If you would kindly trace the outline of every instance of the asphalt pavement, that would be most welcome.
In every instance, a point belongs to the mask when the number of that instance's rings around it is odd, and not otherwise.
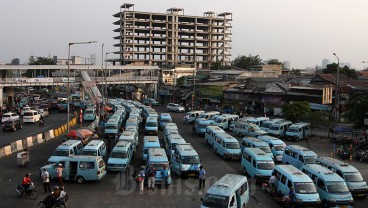
[[[134,171],[139,169],[142,164],[142,156],[141,149],[143,137],[143,131],[140,131],[139,138],[140,143],[139,148],[134,157],[130,169],[128,173],[109,173],[100,181],[78,184],[74,182],[66,182],[65,187],[69,196],[68,207],[109,207],[113,208],[118,207],[176,207],[191,208],[200,206],[200,198],[204,196],[206,190],[216,181],[224,175],[228,173],[243,174],[240,165],[240,161],[226,161],[216,155],[212,148],[205,143],[203,137],[195,136],[193,137],[191,133],[191,125],[183,124],[182,120],[184,113],[171,113],[173,121],[177,123],[180,133],[196,150],[199,154],[201,161],[207,174],[206,187],[202,190],[198,190],[198,179],[194,178],[182,179],[177,176],[173,175],[173,184],[167,189],[161,189],[157,186],[155,190],[146,190],[139,192],[135,181],[130,177]],[[39,176],[39,168],[46,163],[52,152],[62,140],[60,139],[55,139],[50,141],[30,148],[31,162],[27,168],[18,168],[16,165],[16,158],[14,154],[0,159],[0,167],[2,167],[0,174],[0,199],[2,202],[2,207],[37,207],[38,202],[46,197]],[[260,185],[255,185],[254,181],[249,180],[250,188],[250,202],[247,207],[257,208],[262,207],[268,208],[283,207],[276,203],[274,199],[262,191]],[[16,186],[21,182],[24,174],[31,171],[33,180],[36,184],[36,188],[40,194],[37,200],[33,201],[26,198],[17,198],[15,191]],[[329,141],[313,137],[306,141],[301,141],[297,144],[308,147],[322,156],[328,156],[334,145]],[[362,173],[365,178],[368,179],[368,168],[366,164],[362,163],[353,163]],[[366,208],[367,199],[356,200],[354,208]],[[158,112],[167,112],[163,107],[156,108]],[[162,131],[159,135],[162,145]],[[56,180],[51,182],[56,185]],[[287,142],[289,144],[296,142]]]

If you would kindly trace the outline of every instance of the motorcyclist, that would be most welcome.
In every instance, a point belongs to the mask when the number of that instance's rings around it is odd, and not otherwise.
[[[22,186],[25,191],[28,191],[30,186],[32,182],[31,177],[30,179],[31,174],[30,173],[26,173],[25,177],[24,177],[22,182]]]
[[[59,196],[56,200],[56,203],[62,202],[66,202],[67,200],[67,194],[64,188],[64,186],[60,186],[60,192]]]

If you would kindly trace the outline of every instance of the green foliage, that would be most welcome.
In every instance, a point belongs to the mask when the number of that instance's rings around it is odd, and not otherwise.
[[[284,115],[290,120],[293,122],[298,121],[302,119],[307,117],[307,116],[311,111],[309,102],[305,101],[301,101],[303,102],[297,102],[290,104],[286,104],[282,107]]]
[[[268,60],[267,64],[272,65],[283,65],[281,66],[285,65],[277,59],[272,59]]]
[[[223,62],[221,61],[214,61],[216,62],[212,62],[210,66],[210,70],[219,70],[223,69]]]
[[[330,126],[331,124],[330,120],[331,114],[330,112],[320,111],[316,111],[314,112],[310,112],[306,115],[305,120],[309,122],[310,122],[313,127]]]
[[[356,128],[359,128],[364,126],[364,117],[366,112],[368,112],[368,96],[360,96],[349,102],[348,105],[349,110],[346,115],[346,116],[350,121],[354,122]]]
[[[45,57],[38,57],[30,56],[29,60],[28,58],[29,63],[27,64],[32,65],[56,65],[56,63],[53,59]],[[40,76],[44,76],[46,77],[49,72],[51,77],[51,73],[55,71],[56,70],[41,70],[35,69],[37,70],[28,70],[22,75],[30,78],[33,77]]]
[[[356,70],[355,69],[351,69],[347,66],[345,65],[344,67],[340,68],[340,74],[344,74],[351,79],[356,80],[357,80],[358,76],[358,74]],[[327,65],[325,69],[322,70],[322,73],[331,74],[336,74],[337,72],[337,63],[333,63],[328,65]]]
[[[259,55],[254,56],[250,54],[247,56],[243,55],[239,56],[232,61],[232,65],[240,68],[247,69],[249,67],[253,66],[260,65],[262,64],[262,60],[259,56]]]
[[[178,86],[182,86],[184,83],[184,79],[185,81],[186,76],[183,76],[179,78],[176,80],[176,85]]]
[[[10,64],[11,65],[20,65],[20,59],[19,58],[16,58],[12,59],[12,60]]]

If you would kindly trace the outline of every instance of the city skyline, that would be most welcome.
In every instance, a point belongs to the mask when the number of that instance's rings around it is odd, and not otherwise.
[[[212,11],[216,13],[227,12],[233,13],[232,46],[232,60],[239,55],[258,55],[264,60],[276,58],[282,62],[289,61],[291,68],[306,68],[321,65],[321,60],[328,59],[330,63],[338,62],[332,53],[336,53],[342,63],[350,63],[351,67],[359,70],[368,67],[363,61],[368,61],[368,57],[364,49],[368,47],[365,36],[367,28],[360,24],[368,15],[365,10],[368,6],[368,2],[363,0],[356,0],[353,4],[343,0],[326,0],[322,2],[317,0],[304,1],[286,0],[280,0],[276,2],[263,0],[255,1],[233,0],[231,4],[224,0],[214,2],[189,0],[184,2],[177,0],[169,1],[165,0],[145,1],[141,0],[123,1],[111,0],[107,2],[93,0],[85,1],[73,1],[21,0],[15,1],[5,0],[0,9],[1,15],[2,35],[0,41],[0,62],[10,63],[13,58],[20,58],[22,63],[26,62],[31,55],[48,57],[49,55],[67,58],[68,42],[89,41],[99,41],[94,44],[73,46],[70,55],[87,57],[91,54],[96,54],[96,64],[101,64],[102,44],[104,42],[104,53],[118,50],[112,46],[118,42],[112,38],[116,35],[113,31],[117,27],[112,24],[116,20],[112,15],[120,11],[120,6],[124,3],[134,3],[136,11],[165,13],[167,9],[174,7],[183,8],[186,15],[203,16],[203,12]]]

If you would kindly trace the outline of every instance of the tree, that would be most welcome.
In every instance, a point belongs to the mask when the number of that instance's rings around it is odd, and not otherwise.
[[[177,86],[181,86],[184,85],[184,81],[186,77],[187,76],[181,76],[180,78],[176,79],[176,84]]]
[[[20,59],[19,58],[16,58],[12,59],[12,60],[10,64],[11,65],[20,65]]]
[[[223,69],[223,62],[221,61],[214,61],[216,62],[212,62],[210,66],[210,70],[219,70]]]
[[[30,57],[28,60],[28,64],[31,65],[56,65],[56,63],[53,59],[45,57],[38,57],[30,56]],[[27,77],[45,76],[47,76],[49,72],[50,73],[54,72],[56,70],[27,70],[23,75]]]
[[[283,65],[281,66],[285,65],[277,59],[271,59],[267,61],[267,64],[272,65]]]
[[[356,98],[348,103],[348,109],[349,109],[346,115],[346,116],[350,121],[354,121],[355,127],[359,128],[364,126],[364,117],[366,112],[367,114],[368,110],[368,96],[360,96]]]
[[[305,101],[301,101],[303,102],[296,102],[291,104],[287,104],[282,107],[284,115],[290,120],[293,122],[300,120],[306,117],[311,111],[309,102]]]
[[[259,55],[254,56],[250,54],[247,56],[243,55],[239,56],[232,61],[232,65],[240,68],[247,69],[252,66],[260,65],[262,64],[262,60],[259,56]]]
[[[347,66],[345,65],[344,67],[340,68],[340,74],[344,74],[349,78],[355,80],[357,80],[358,76],[357,71],[355,69],[351,69]],[[331,63],[333,64],[328,64],[325,69],[322,69],[322,73],[329,74],[336,74],[337,72],[337,64],[335,63]]]

